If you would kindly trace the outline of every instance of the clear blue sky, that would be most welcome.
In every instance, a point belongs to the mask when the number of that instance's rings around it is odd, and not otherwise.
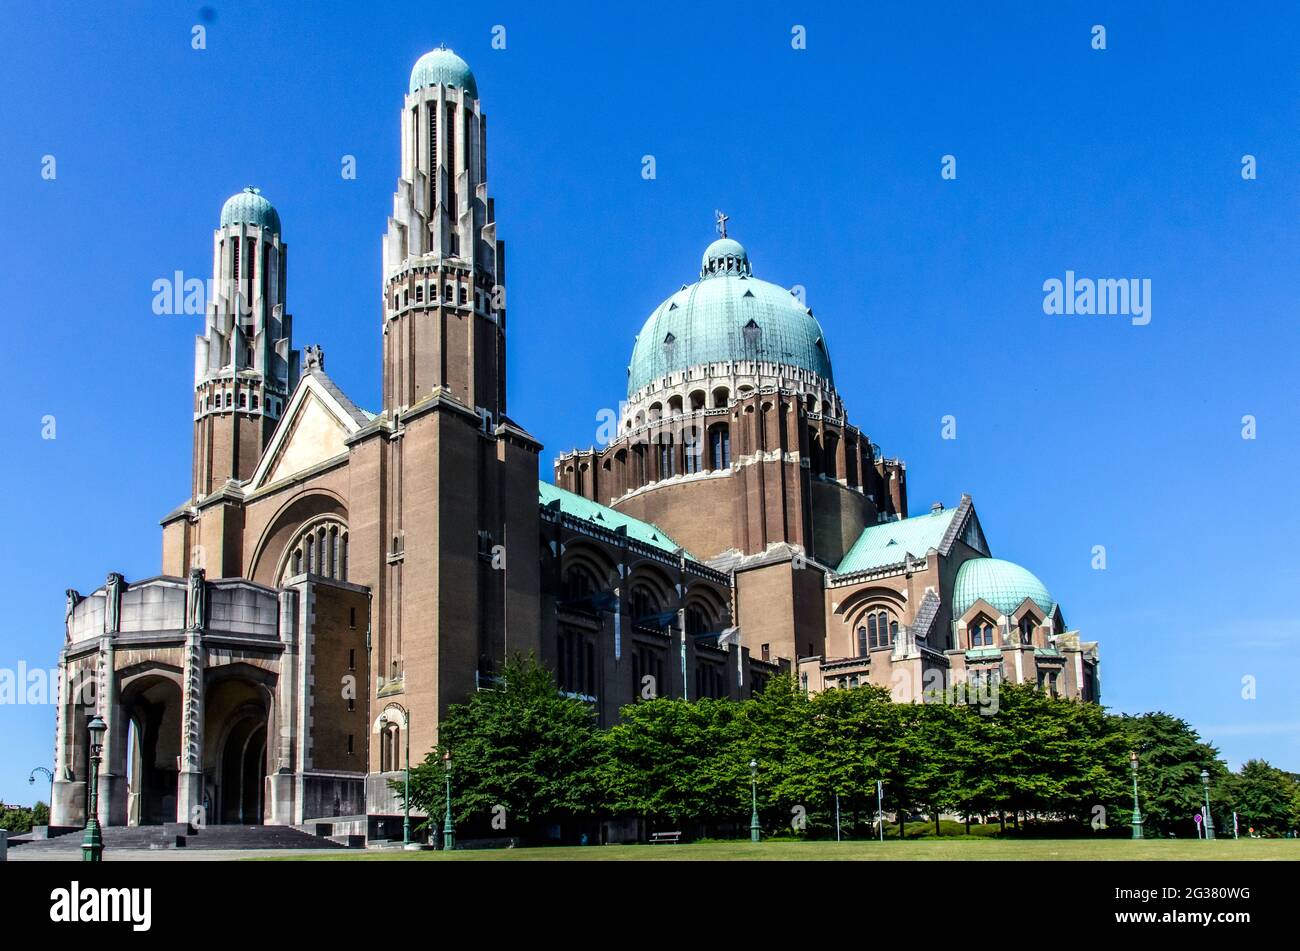
[[[29,5],[7,0],[0,7],[0,316],[3,320],[0,498],[1,668],[53,666],[62,640],[63,589],[93,590],[111,569],[137,580],[160,570],[160,518],[188,495],[193,341],[201,318],[153,315],[151,282],[176,270],[206,278],[220,203],[247,183],[259,185],[282,214],[297,344],[322,343],[332,377],[364,407],[380,404],[380,245],[398,167],[398,116],[412,63],[442,41],[471,62],[489,118],[489,180],[509,254],[510,410],[554,452],[593,442],[598,409],[618,405],[633,337],[651,308],[694,275],[721,207],[763,279],[803,286],[828,335],[837,381],[853,422],[908,465],[913,510],[972,493],[995,554],[1028,565],[1062,602],[1069,624],[1101,643],[1104,702],[1121,711],[1166,710],[1189,719],[1236,764],[1255,755],[1300,771],[1297,520],[1297,224],[1300,207],[1300,16],[1292,4],[1020,3],[977,14],[964,2],[835,12],[820,3],[746,4],[742,11],[664,1],[619,14],[608,4],[312,4],[310,14],[279,4],[213,3],[205,51],[190,49],[200,5]],[[1042,283],[1065,274],[1152,280],[1152,322],[1044,315]],[[53,707],[0,706],[0,800],[31,802],[30,768],[52,765]],[[1257,155],[1258,180],[1242,180],[1241,157]],[[942,155],[957,156],[957,180],[940,179]],[[1241,439],[1242,415],[1258,417],[1258,439]],[[657,156],[657,180],[641,179],[642,155]],[[357,180],[340,177],[342,155],[357,156]],[[941,440],[940,419],[956,416],[958,439]],[[807,50],[791,49],[792,25],[807,27]],[[57,157],[57,180],[41,180],[43,155]],[[490,48],[492,25],[506,26],[507,49]],[[1092,546],[1106,546],[1108,569],[1091,569]],[[1107,50],[1089,46],[1096,23],[1107,26]],[[1258,699],[1240,698],[1244,675],[1257,677]],[[40,438],[44,415],[57,417],[57,439]]]

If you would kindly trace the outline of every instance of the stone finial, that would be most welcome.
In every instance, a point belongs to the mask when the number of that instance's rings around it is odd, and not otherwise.
[[[120,628],[121,595],[124,579],[120,573],[112,572],[107,575],[104,588],[105,596],[104,633],[113,634],[118,632]]]
[[[70,643],[72,638],[72,620],[75,609],[82,599],[80,593],[74,589],[68,588],[65,592],[65,643]]]
[[[189,583],[186,609],[187,630],[200,630],[204,627],[206,612],[206,590],[205,571],[201,568],[192,568],[189,575]]]
[[[325,357],[323,349],[319,344],[309,345],[303,350],[303,361],[302,368],[306,371],[319,370],[323,371],[325,367]]]

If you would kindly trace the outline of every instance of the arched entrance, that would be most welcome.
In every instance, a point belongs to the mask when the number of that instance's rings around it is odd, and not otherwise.
[[[265,804],[264,794],[266,771],[266,713],[251,711],[233,724],[225,739],[216,785],[218,800],[216,804],[218,821],[224,824],[262,824]]]
[[[246,663],[210,670],[205,695],[205,775],[204,808],[208,823],[250,825],[263,824],[267,813],[268,733],[274,676]]]
[[[151,671],[123,679],[121,707],[127,718],[124,756],[128,788],[127,822],[131,825],[153,825],[175,821],[181,726],[181,687],[173,672]]]

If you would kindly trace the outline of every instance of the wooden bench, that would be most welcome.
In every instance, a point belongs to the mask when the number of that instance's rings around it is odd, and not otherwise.
[[[650,835],[650,843],[655,844],[666,843],[675,844],[679,843],[682,836],[681,831],[669,831],[665,832],[655,832]]]

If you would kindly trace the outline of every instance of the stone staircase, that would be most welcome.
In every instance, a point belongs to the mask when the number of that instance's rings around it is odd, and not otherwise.
[[[187,850],[344,849],[348,846],[324,836],[314,835],[292,827],[263,825],[212,825],[197,829],[175,824],[163,826],[106,827],[101,830],[105,850],[130,850],[183,849]],[[10,838],[10,847],[27,855],[45,852],[80,851],[83,837],[82,829],[44,839]]]

